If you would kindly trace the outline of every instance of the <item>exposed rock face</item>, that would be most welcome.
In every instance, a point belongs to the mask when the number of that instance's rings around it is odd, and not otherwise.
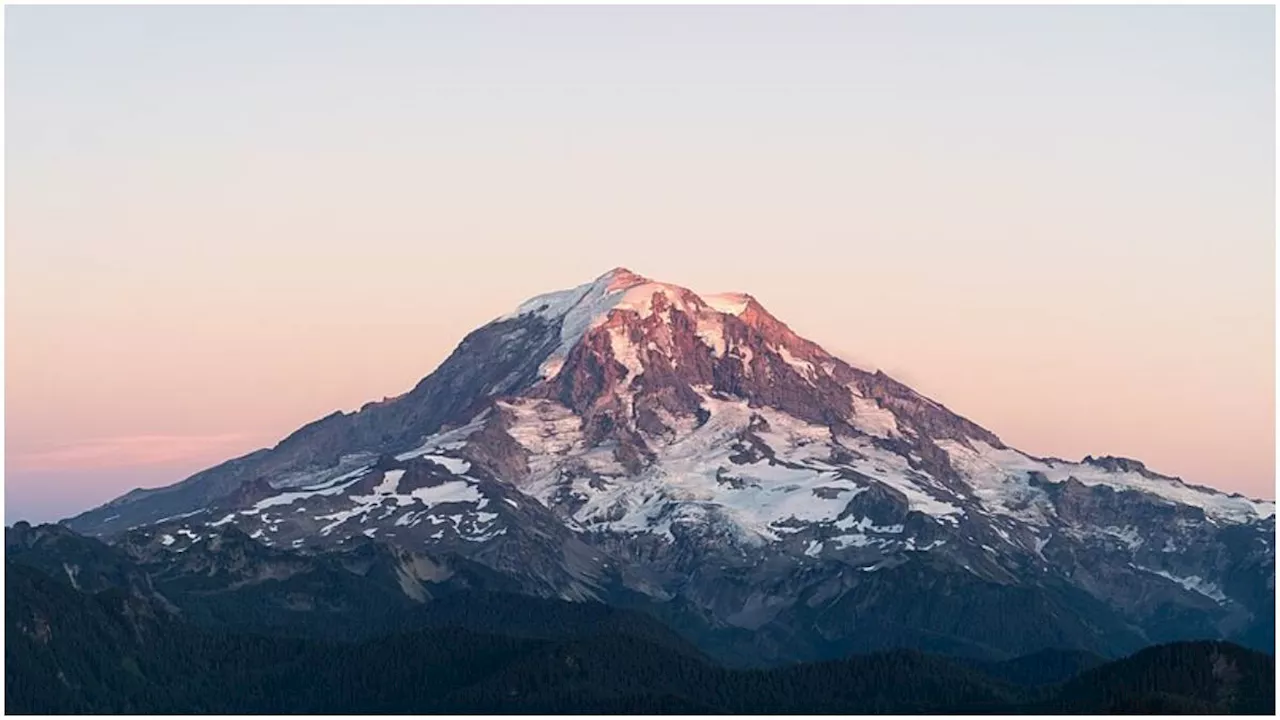
[[[863,394],[891,412],[904,424],[913,429],[919,435],[935,439],[965,440],[970,438],[980,440],[993,447],[1001,449],[1006,446],[992,433],[963,418],[952,413],[942,406],[924,397],[881,372],[877,372],[871,375],[859,374],[856,381]]]
[[[386,572],[413,599],[432,595],[425,578],[456,577],[459,562],[493,582],[530,595],[640,604],[680,626],[720,628],[713,646],[746,631],[761,658],[798,659],[897,645],[994,655],[1065,645],[1109,653],[1182,637],[1224,637],[1264,646],[1274,640],[1274,505],[1184,484],[1129,459],[1090,457],[1079,463],[1026,456],[986,430],[885,375],[853,367],[796,334],[748,295],[701,295],[619,269],[577,288],[541,296],[468,335],[442,366],[403,396],[311,423],[275,446],[205,471],[169,488],[135,492],[68,521],[70,528],[127,544],[145,536],[148,550],[192,558],[232,527],[264,547],[312,553],[374,542],[411,553]],[[270,572],[289,573],[283,560]]]

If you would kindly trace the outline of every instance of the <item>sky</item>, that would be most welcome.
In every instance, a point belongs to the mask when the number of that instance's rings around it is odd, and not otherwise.
[[[222,460],[273,444],[306,421],[409,390],[474,329],[538,293],[579,285],[616,266],[703,292],[748,291],[795,330],[855,364],[884,370],[1034,455],[1136,457],[1159,472],[1254,497],[1275,498],[1275,25],[1272,7],[379,7],[5,7],[5,522],[64,518],[139,486],[165,485]]]

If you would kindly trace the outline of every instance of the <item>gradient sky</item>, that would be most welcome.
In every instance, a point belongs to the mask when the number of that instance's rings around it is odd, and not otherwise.
[[[701,291],[748,291],[797,331],[856,363],[891,373],[1034,455],[1124,454],[1190,481],[1272,499],[1275,495],[1274,9],[1266,7],[115,7],[7,7],[6,25],[6,521],[62,518],[137,486],[166,484],[222,459],[273,443],[307,420],[407,390],[473,329],[537,293],[580,284],[617,265]]]

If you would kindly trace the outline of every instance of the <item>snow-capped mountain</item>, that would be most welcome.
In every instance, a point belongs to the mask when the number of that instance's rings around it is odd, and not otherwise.
[[[436,556],[457,556],[499,572],[529,594],[649,605],[676,625],[693,622],[742,633],[767,657],[818,657],[856,649],[902,645],[990,654],[1072,646],[1108,652],[1181,637],[1229,637],[1260,645],[1274,644],[1274,504],[1186,484],[1152,472],[1134,460],[1090,457],[1078,462],[1032,457],[886,375],[853,367],[791,331],[748,294],[703,295],[618,268],[580,287],[538,296],[467,336],[444,364],[405,395],[308,424],[274,447],[219,465],[167,488],[136,491],[65,522],[76,531],[109,539],[127,534],[179,554],[233,526],[272,547],[317,553],[359,536]]]

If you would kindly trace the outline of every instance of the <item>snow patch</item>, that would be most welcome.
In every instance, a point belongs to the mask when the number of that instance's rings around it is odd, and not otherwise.
[[[807,361],[794,357],[786,346],[779,346],[774,349],[783,360],[803,377],[810,380],[816,378],[817,374],[813,364]]]
[[[740,293],[720,293],[718,294],[703,295],[702,299],[706,304],[717,312],[734,316],[740,316],[746,309],[750,301],[750,297]]]
[[[872,546],[885,547],[893,543],[893,540],[869,536],[864,533],[851,533],[832,538],[832,542],[836,544],[837,549],[844,549],[850,547],[855,547],[859,548]]]
[[[429,436],[423,440],[421,445],[414,449],[396,456],[397,460],[403,461],[430,454],[459,450],[466,446],[469,437],[483,428],[489,413],[487,408],[465,425],[448,431]],[[464,469],[455,473],[467,472]]]
[[[895,534],[902,533],[904,529],[904,525],[898,524],[887,526],[876,526],[870,518],[863,518],[855,522],[852,516],[848,516],[834,523],[834,526],[842,530],[856,530],[864,533],[868,531],[885,534]]]
[[[951,521],[963,510],[932,496],[917,480],[926,477],[910,469],[905,460],[868,442],[856,447],[858,458],[840,466],[829,461],[839,444],[825,426],[812,425],[770,408],[752,408],[742,401],[719,400],[702,391],[703,407],[711,413],[704,425],[683,427],[660,451],[658,461],[634,477],[615,462],[610,447],[585,448],[579,419],[566,408],[551,401],[516,402],[507,406],[515,418],[507,432],[529,452],[530,473],[518,488],[551,508],[571,497],[576,506],[571,519],[589,532],[650,533],[671,538],[674,525],[719,523],[747,543],[775,542],[811,523],[837,522],[850,500],[867,489],[864,482],[852,479],[845,468],[855,468],[871,476],[873,464],[880,469],[874,480],[894,487],[907,496],[912,508]],[[883,542],[879,538],[861,539],[866,532],[901,533],[901,526],[876,527],[869,520],[845,518],[838,528],[847,535],[836,542],[841,547]],[[770,447],[776,456],[742,464],[739,455],[751,445],[743,438],[748,432]]]
[[[473,485],[467,482],[460,481],[450,481],[437,486],[417,488],[411,492],[411,496],[417,500],[429,506],[445,503],[479,503],[485,500],[484,495]]]
[[[185,513],[169,516],[156,521],[151,524],[159,524],[173,520],[186,518],[205,512],[205,508],[202,508],[197,510]]]
[[[1134,565],[1136,568],[1159,576],[1174,582],[1188,590],[1205,596],[1219,603],[1225,602],[1226,597],[1216,584],[1205,580],[1196,575],[1192,575],[1188,577],[1180,577],[1166,571],[1148,568]]]
[[[1210,517],[1218,521],[1243,524],[1275,516],[1275,503],[1230,495],[1205,488],[1191,486],[1172,478],[1149,477],[1135,471],[1111,471],[1091,464],[1033,459],[1013,449],[998,449],[978,440],[971,440],[972,448],[954,441],[944,440],[936,444],[947,453],[953,466],[971,485],[989,509],[1007,514],[1014,514],[1015,499],[1036,496],[1037,490],[1029,487],[1030,473],[1037,472],[1053,483],[1062,483],[1072,478],[1085,485],[1101,485],[1148,494],[1168,502],[1201,508]]]
[[[500,321],[531,314],[548,320],[560,322],[560,343],[539,369],[540,375],[545,378],[553,377],[559,370],[568,354],[591,327],[603,321],[610,310],[623,300],[626,289],[645,282],[643,278],[634,275],[611,272],[590,283],[571,289],[537,296],[519,306],[514,313],[498,318]]]
[[[391,470],[384,473],[382,480],[373,490],[374,494],[394,494],[398,487],[399,482],[405,472],[404,470]]]
[[[852,398],[852,413],[850,419],[851,424],[859,430],[873,436],[888,439],[902,436],[895,415],[875,401],[865,398],[858,394],[854,394]],[[850,385],[851,390],[856,386]]]
[[[1131,526],[1126,528],[1108,527],[1102,529],[1102,533],[1123,542],[1130,551],[1135,550],[1144,544],[1144,540],[1140,537],[1136,528]]]
[[[241,511],[242,515],[254,514],[269,508],[284,505],[289,505],[300,500],[316,496],[329,496],[338,495],[357,482],[367,473],[370,467],[366,466],[332,479],[320,485],[295,491],[287,492],[258,501],[249,510]]]
[[[720,357],[724,351],[722,331],[715,329],[722,324],[724,314],[739,316],[746,308],[750,298],[740,294],[720,294],[701,297],[684,288],[664,283],[655,282],[621,269],[616,269],[587,284],[570,289],[537,296],[520,305],[515,311],[496,320],[503,321],[529,315],[560,324],[559,344],[538,369],[542,378],[553,378],[561,369],[569,353],[591,329],[604,323],[614,311],[631,311],[643,318],[653,315],[653,297],[663,295],[667,305],[693,318],[698,324],[700,336]],[[718,316],[716,321],[710,320],[713,315]]]
[[[610,345],[614,359],[625,367],[628,371],[627,380],[633,379],[645,372],[635,345],[626,334],[625,329],[618,327],[611,327],[609,331]]]
[[[723,320],[718,317],[706,319],[699,318],[696,333],[700,340],[711,349],[714,357],[719,358],[724,357],[727,347],[723,326]]]

